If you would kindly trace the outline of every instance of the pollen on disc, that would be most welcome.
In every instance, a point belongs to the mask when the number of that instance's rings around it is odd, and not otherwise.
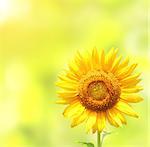
[[[90,84],[88,87],[88,92],[89,96],[90,96],[95,99],[100,100],[104,99],[108,94],[108,91],[106,86],[104,82],[100,81],[96,81],[91,83]]]

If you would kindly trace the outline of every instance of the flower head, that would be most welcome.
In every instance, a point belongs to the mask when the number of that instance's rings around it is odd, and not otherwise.
[[[143,89],[137,84],[140,82],[139,76],[140,76],[139,72],[138,74],[133,73],[135,68],[136,68],[137,64],[133,64],[129,65],[129,57],[123,60],[121,56],[117,57],[118,50],[113,48],[109,52],[106,57],[103,49],[99,55],[97,48],[94,48],[91,53],[86,53],[82,55],[78,51],[73,61],[69,64],[67,69],[64,74],[59,75],[59,80],[56,84],[63,89],[57,95],[62,99],[57,102],[59,103],[67,105],[63,113],[65,117],[72,118],[72,122],[71,126],[73,127],[85,122],[87,132],[91,130],[95,133],[97,131],[102,131],[106,126],[106,120],[113,126],[118,127],[122,125],[122,124],[126,124],[126,119],[124,116],[125,114],[134,117],[138,117],[137,113],[133,109],[129,103],[134,103],[139,102],[143,99],[138,95],[136,93]]]

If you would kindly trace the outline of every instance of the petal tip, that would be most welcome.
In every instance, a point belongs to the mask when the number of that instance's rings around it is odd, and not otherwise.
[[[77,124],[76,123],[72,123],[71,126],[71,128],[73,128],[77,126]]]
[[[139,118],[139,116],[137,115],[134,117]]]
[[[63,104],[64,105],[69,103],[65,100],[58,100],[54,103],[57,104]]]
[[[144,101],[145,100],[141,97],[140,97],[138,102]]]

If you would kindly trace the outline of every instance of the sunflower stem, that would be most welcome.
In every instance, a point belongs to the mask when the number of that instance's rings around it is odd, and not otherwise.
[[[101,132],[97,131],[97,147],[101,147]]]

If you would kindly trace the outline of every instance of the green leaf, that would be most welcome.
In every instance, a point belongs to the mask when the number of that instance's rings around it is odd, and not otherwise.
[[[94,147],[94,144],[89,142],[88,143],[86,142],[78,142],[85,145],[87,145],[87,147]]]

